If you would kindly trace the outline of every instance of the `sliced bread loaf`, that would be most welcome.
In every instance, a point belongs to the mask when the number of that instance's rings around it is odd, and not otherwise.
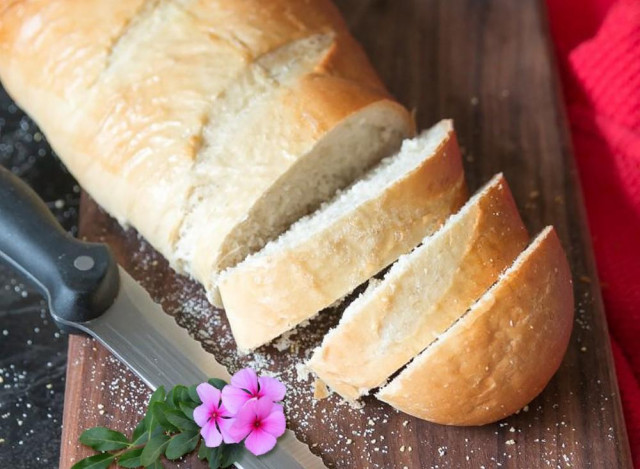
[[[361,180],[310,216],[300,220],[276,240],[235,267],[222,273],[219,284],[225,309],[239,349],[252,349],[269,341],[335,302],[415,246],[424,236],[438,228],[448,215],[458,209],[466,198],[466,189],[459,150],[451,121],[444,120],[413,140],[405,141],[399,154],[385,160]]]
[[[322,381],[348,400],[353,400],[384,383],[386,379],[412,359],[458,319],[481,294],[495,282],[502,271],[507,268],[526,245],[528,237],[507,184],[502,175],[497,175],[475,195],[436,233],[424,239],[423,244],[408,255],[401,257],[379,284],[369,289],[347,308],[338,326],[325,336],[323,343],[313,354],[309,365]]]
[[[501,277],[471,308],[465,315],[423,352],[393,380],[377,394],[378,398],[407,413],[437,423],[453,425],[481,425],[501,419],[520,409],[541,392],[560,365],[568,344],[573,324],[573,295],[571,275],[565,254],[553,227],[547,227]]]

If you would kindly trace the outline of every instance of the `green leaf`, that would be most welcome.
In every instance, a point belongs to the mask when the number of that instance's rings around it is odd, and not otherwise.
[[[215,448],[208,448],[207,461],[208,459],[210,469],[219,469],[222,456],[222,446],[219,446]]]
[[[161,434],[150,439],[144,448],[141,454],[141,462],[143,466],[148,467],[158,459],[164,452],[169,442],[169,436]]]
[[[97,451],[108,451],[122,449],[129,446],[129,442],[126,436],[119,432],[111,430],[105,427],[96,427],[84,431],[79,438],[79,442]]]
[[[181,402],[179,407],[182,412],[183,412],[185,416],[191,420],[194,420],[193,415],[194,409],[197,407],[193,404],[192,404]]]
[[[181,433],[172,437],[166,449],[165,455],[168,459],[172,460],[180,458],[186,454],[194,451],[200,439],[200,434],[198,433],[188,432],[190,433]]]
[[[222,390],[227,384],[224,380],[216,378],[212,378],[208,380],[208,383],[220,390]]]
[[[197,393],[197,385],[193,385],[188,387],[188,394],[190,398],[195,404],[199,405],[202,403]]]
[[[209,448],[206,447],[204,440],[201,440],[200,446],[199,446],[197,455],[198,459],[202,460],[207,458]]]
[[[181,385],[177,385],[172,389],[173,393],[172,399],[173,407],[178,409],[180,402],[185,402],[188,398],[188,391],[186,386]]]
[[[167,394],[165,402],[168,407],[175,408],[174,402],[175,388],[172,388]]]
[[[117,463],[119,467],[120,466],[124,468],[134,468],[142,466],[141,459],[141,454],[144,448],[137,448],[125,452],[119,456]]]
[[[224,444],[222,451],[222,455],[220,463],[220,467],[226,468],[232,465],[237,462],[241,455],[244,450],[244,446],[241,444]]]
[[[155,469],[162,469],[164,468],[163,464],[160,460],[156,460],[151,464],[145,467]]]
[[[141,446],[147,443],[149,439],[149,432],[145,431],[132,441],[131,446]]]
[[[131,439],[133,443],[134,441],[134,445],[139,444],[143,444],[141,443],[136,443],[143,435],[146,431],[145,419],[142,419],[137,425],[134,430]]]
[[[182,387],[180,390],[180,401],[186,403],[190,402],[190,398],[189,394],[188,389],[187,387]]]
[[[163,386],[159,386],[156,390],[152,395],[148,404],[147,412],[144,418],[144,423],[146,430],[152,433],[158,425],[157,421],[153,415],[151,408],[155,402],[164,402],[166,395],[165,391]]]
[[[167,412],[171,410],[168,405],[163,402],[156,402],[151,405],[150,410],[152,413],[154,418],[159,424],[165,430],[174,432],[178,430],[178,427],[174,425],[168,420],[166,416]]]
[[[182,411],[171,409],[164,409],[164,416],[171,424],[179,429],[184,432],[199,431],[199,426],[193,421],[186,417]]]
[[[159,386],[154,392],[151,397],[149,403],[158,402],[164,401],[166,397],[166,391],[164,387],[165,386]]]
[[[71,469],[107,469],[115,459],[115,455],[108,453],[101,453],[81,460],[74,464]]]

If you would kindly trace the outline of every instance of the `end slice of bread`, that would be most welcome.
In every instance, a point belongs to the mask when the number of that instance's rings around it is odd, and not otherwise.
[[[314,353],[309,363],[310,368],[335,391],[348,400],[353,400],[381,385],[394,373],[424,349],[464,313],[479,296],[497,280],[501,272],[509,266],[528,242],[528,236],[503,175],[499,174],[467,202],[459,212],[451,217],[439,231],[424,240],[422,245],[409,254],[400,258],[380,284],[367,291],[347,308],[338,326],[325,336],[323,343]]]
[[[378,398],[404,412],[426,420],[449,425],[481,425],[499,420],[517,411],[539,394],[559,367],[567,347],[573,324],[574,302],[571,275],[565,254],[553,227],[547,227],[501,277],[499,281],[476,302],[465,315],[423,352],[393,380],[377,394]]]
[[[467,195],[459,149],[451,121],[444,120],[415,139],[405,141],[399,154],[384,160],[360,181],[341,193],[315,213],[298,221],[283,235],[220,276],[219,287],[226,312],[238,347],[244,350],[255,348],[273,339],[332,304],[414,247],[425,235],[437,229],[449,215],[462,205]]]

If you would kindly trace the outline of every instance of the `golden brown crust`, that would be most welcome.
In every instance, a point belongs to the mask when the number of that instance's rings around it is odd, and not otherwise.
[[[509,266],[527,243],[528,236],[506,182],[500,174],[494,178],[460,213],[450,218],[441,230],[392,269],[382,282],[373,292],[350,305],[338,326],[326,336],[320,348],[316,350],[309,363],[310,368],[333,390],[350,400],[356,399],[369,390],[382,385],[387,378],[403,366],[459,318],[476,299],[496,281],[501,272]]]
[[[238,348],[245,350],[254,348],[271,340],[335,302],[416,245],[424,236],[438,228],[447,216],[462,205],[466,197],[466,188],[458,145],[453,129],[449,123],[448,136],[429,158],[378,196],[362,204],[321,231],[294,247],[280,250],[258,260],[241,264],[222,277],[220,285],[224,305]]]
[[[377,397],[402,411],[426,420],[448,425],[481,425],[501,419],[517,411],[539,394],[559,367],[567,347],[573,324],[573,293],[571,275],[564,251],[554,230],[547,227],[494,287],[481,297],[465,316],[416,359],[396,378],[378,393]]]
[[[194,174],[206,141],[202,138],[220,117],[209,112],[234,81],[260,60],[297,41],[316,35],[331,36],[333,44],[291,84],[291,91],[274,104],[286,107],[279,124],[283,130],[263,155],[268,174],[251,174],[256,165],[236,161],[237,168],[246,172],[245,182],[236,187],[236,194],[246,194],[241,213],[222,213],[220,219],[242,219],[273,181],[286,176],[289,169],[304,154],[301,149],[313,146],[346,117],[375,102],[389,102],[384,111],[395,116],[400,133],[411,134],[412,122],[405,108],[391,101],[358,43],[351,37],[337,9],[329,0],[242,0],[184,0],[169,2],[154,0],[6,0],[0,3],[0,77],[9,94],[36,120],[63,161],[87,191],[116,218],[132,225],[177,267],[183,267],[176,245],[182,236],[184,217],[191,211],[196,187],[221,185],[213,173]],[[217,270],[220,247],[235,224],[220,223],[220,232],[216,232],[203,252],[209,254],[206,265],[183,266],[211,289],[211,271]],[[200,237],[210,234],[210,226],[218,220],[199,219],[193,228]],[[286,142],[291,136],[299,142],[298,152],[282,156]],[[279,85],[268,69],[264,71],[276,94],[289,85]],[[211,197],[203,203],[224,205],[225,199]],[[266,114],[253,116],[255,123],[272,116]],[[303,107],[315,112],[307,122]],[[252,89],[246,89],[246,100],[252,99]],[[256,140],[254,148],[264,143]]]

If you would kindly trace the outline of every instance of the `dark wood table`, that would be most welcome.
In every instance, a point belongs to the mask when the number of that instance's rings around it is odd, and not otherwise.
[[[444,117],[453,117],[463,149],[469,187],[475,189],[497,172],[505,172],[525,222],[533,235],[547,224],[555,225],[567,251],[575,278],[576,320],[570,347],[560,370],[542,394],[520,413],[495,424],[477,428],[444,427],[412,418],[368,397],[362,409],[351,409],[334,396],[318,403],[312,400],[312,380],[297,366],[339,317],[339,311],[327,312],[289,338],[244,357],[237,357],[224,315],[208,306],[200,286],[171,272],[162,258],[131,230],[125,231],[86,197],[81,210],[81,233],[89,239],[109,242],[121,262],[153,295],[221,361],[234,370],[246,365],[275,373],[290,386],[287,408],[289,427],[331,466],[344,468],[543,467],[632,467],[597,276],[551,48],[545,10],[540,0],[381,0],[377,1],[341,0],[338,4],[388,86],[401,102],[414,109],[421,129]],[[90,452],[75,442],[82,429],[100,424],[128,431],[139,417],[149,393],[145,387],[100,346],[86,338],[74,337],[70,342],[61,466],[65,468]],[[192,460],[180,467],[199,467]]]

